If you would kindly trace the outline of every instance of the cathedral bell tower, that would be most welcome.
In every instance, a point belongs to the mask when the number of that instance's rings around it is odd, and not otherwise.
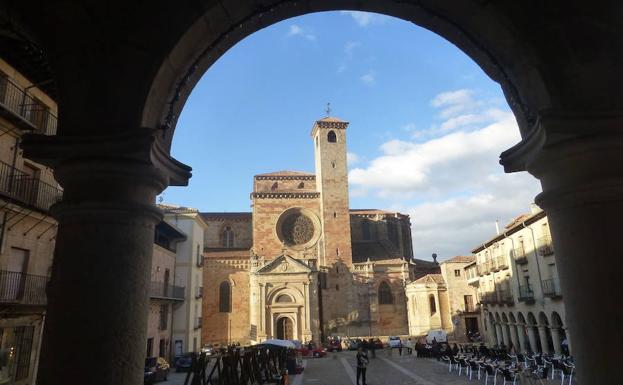
[[[311,132],[314,143],[316,182],[317,190],[320,194],[320,203],[322,234],[322,244],[320,248],[319,265],[331,268],[337,263],[344,264],[346,268],[350,269],[352,261],[349,204],[346,136],[346,129],[349,123],[333,117],[326,117],[315,122]]]

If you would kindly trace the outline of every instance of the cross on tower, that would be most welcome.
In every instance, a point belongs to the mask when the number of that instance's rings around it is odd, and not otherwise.
[[[326,112],[326,116],[329,117],[331,112],[331,110],[330,103],[327,103],[327,106],[325,112]]]

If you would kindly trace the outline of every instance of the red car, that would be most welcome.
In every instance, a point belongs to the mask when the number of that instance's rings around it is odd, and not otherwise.
[[[303,346],[298,350],[301,354],[301,356],[306,357],[313,357],[318,358],[325,357],[327,353],[325,349],[317,347],[314,347],[310,350],[307,346]]]
[[[330,352],[338,351],[341,352],[342,350],[342,348],[341,341],[334,339],[335,340],[330,340],[327,342],[327,346],[326,350]]]

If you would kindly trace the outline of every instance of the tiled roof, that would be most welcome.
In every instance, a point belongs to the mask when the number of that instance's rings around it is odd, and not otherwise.
[[[237,218],[251,218],[252,214],[251,212],[201,212],[200,215],[205,219],[213,219],[224,218],[228,219]]]
[[[272,172],[268,173],[264,173],[255,175],[256,176],[315,176],[315,174],[311,173],[305,172],[286,170],[282,170],[280,171]]]
[[[475,256],[456,256],[454,257],[449,259],[442,262],[440,263],[470,263],[476,260]]]
[[[414,281],[416,283],[427,283],[431,281],[432,281],[438,284],[445,284],[445,282],[442,275],[440,274],[428,274]]]
[[[183,214],[189,214],[198,213],[198,210],[196,209],[182,206],[178,206],[169,204],[157,204],[158,207],[166,213]]]
[[[336,117],[326,117],[318,120],[322,122],[340,123],[347,123],[347,122]]]
[[[377,209],[349,209],[350,213],[355,214],[395,214],[395,212],[391,212],[383,210]]]

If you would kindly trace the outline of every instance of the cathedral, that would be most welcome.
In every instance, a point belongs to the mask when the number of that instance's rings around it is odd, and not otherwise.
[[[349,209],[346,132],[349,123],[331,116],[315,121],[311,131],[315,160],[315,173],[281,171],[255,175],[251,195],[252,212],[200,213],[207,226],[205,237],[203,280],[202,339],[203,344],[239,342],[243,344],[259,342],[271,338],[323,341],[329,336],[371,336],[404,335],[409,333],[408,312],[405,292],[408,284],[428,274],[440,272],[438,263],[413,259],[410,217],[404,214],[373,209]]]

